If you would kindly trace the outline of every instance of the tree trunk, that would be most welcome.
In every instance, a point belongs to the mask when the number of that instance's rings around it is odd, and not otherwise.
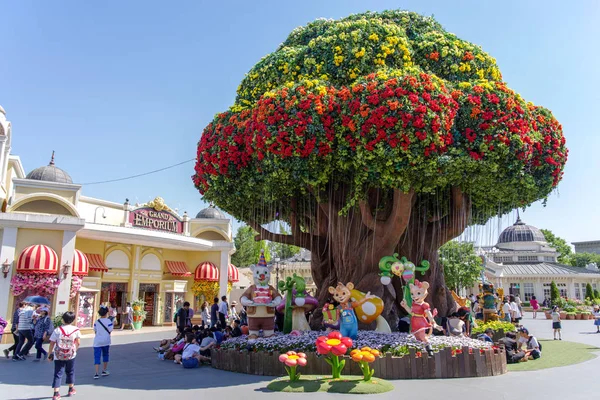
[[[369,192],[365,200],[342,216],[340,212],[348,191],[343,186],[331,192],[327,201],[319,201],[320,195],[314,192],[315,206],[297,210],[295,202],[291,204],[290,222],[292,235],[273,234],[255,223],[250,223],[259,233],[256,240],[265,239],[300,246],[311,250],[311,270],[317,289],[316,296],[321,306],[330,299],[329,288],[340,282],[344,284],[352,282],[357,290],[381,297],[384,302],[383,316],[394,329],[400,316],[405,314],[400,305],[402,298],[402,283],[399,277],[394,277],[391,284],[384,287],[380,281],[378,265],[380,258],[398,253],[400,257],[404,256],[418,266],[424,259],[430,261],[430,268],[425,275],[415,277],[430,283],[428,301],[433,308],[437,308],[439,315],[446,316],[456,308],[450,291],[446,286],[442,267],[438,261],[438,249],[445,243],[461,234],[466,227],[470,214],[470,200],[456,187],[443,194],[443,198],[450,201],[445,210],[438,205],[428,209],[431,204],[441,203],[436,197],[433,201],[425,195],[417,196],[411,191],[407,193],[395,190],[384,193],[379,190]],[[310,324],[313,329],[321,329],[322,311],[319,307],[312,315]],[[303,218],[311,223],[300,228],[300,222]],[[376,327],[374,323],[369,326],[359,325],[361,329]]]

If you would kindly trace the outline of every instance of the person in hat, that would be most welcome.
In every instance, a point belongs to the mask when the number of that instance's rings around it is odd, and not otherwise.
[[[33,360],[38,362],[41,361],[42,355],[44,360],[48,359],[47,358],[48,354],[43,347],[44,342],[48,340],[54,329],[53,324],[49,316],[48,317],[49,310],[46,306],[40,307],[37,311],[39,316],[36,320],[34,327],[34,335],[36,354],[36,358]]]
[[[236,309],[237,303],[236,301],[232,301],[231,304],[231,308],[229,317],[230,323],[233,323],[233,321],[240,319]]]

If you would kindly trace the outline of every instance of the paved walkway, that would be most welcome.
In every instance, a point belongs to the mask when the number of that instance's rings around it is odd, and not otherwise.
[[[169,398],[186,399],[202,398],[236,400],[293,398],[298,399],[308,395],[272,393],[265,391],[266,384],[273,378],[239,374],[215,370],[207,366],[194,370],[186,370],[167,361],[159,361],[151,348],[159,338],[172,336],[172,330],[161,328],[145,328],[141,333],[117,332],[113,338],[110,369],[113,375],[93,381],[92,338],[84,338],[77,360],[76,373],[77,397],[83,399],[126,399],[141,398],[148,400]],[[474,399],[497,400],[501,399],[552,400],[588,400],[597,396],[597,390],[594,386],[600,366],[600,357],[587,362],[571,366],[531,372],[509,373],[500,377],[417,381],[394,381],[397,390],[376,397],[384,399],[396,399],[400,397],[419,400]],[[51,394],[52,363],[14,362],[1,358],[0,363],[0,399],[17,399],[22,400],[45,399]],[[600,334],[593,334],[592,321],[565,321],[563,340],[574,341],[600,347]],[[533,320],[529,314],[523,323],[540,338],[552,338],[551,322],[544,319]],[[311,399],[347,398],[348,395],[339,395],[318,393],[309,395]]]

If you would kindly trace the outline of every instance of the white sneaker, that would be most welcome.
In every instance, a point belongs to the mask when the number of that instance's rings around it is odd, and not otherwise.
[[[99,379],[99,375],[97,374],[95,374],[94,377],[94,379]]]

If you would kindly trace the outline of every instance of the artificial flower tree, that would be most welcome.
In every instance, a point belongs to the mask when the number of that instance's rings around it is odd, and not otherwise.
[[[206,126],[199,143],[193,183],[205,198],[256,229],[259,238],[310,249],[313,275],[321,304],[326,303],[328,286],[337,282],[355,282],[357,289],[384,298],[386,317],[402,300],[401,282],[395,277],[386,291],[379,281],[378,262],[384,256],[397,252],[412,260],[428,260],[431,266],[424,278],[431,284],[430,301],[445,316],[455,303],[446,287],[437,252],[440,246],[461,234],[469,224],[476,224],[547,197],[560,182],[568,153],[560,124],[548,109],[530,104],[505,84],[495,59],[479,47],[448,32],[432,18],[405,11],[356,14],[340,20],[318,20],[294,30],[282,44],[252,67],[240,84],[235,103]],[[279,220],[289,223],[291,234],[273,233],[264,224]],[[313,325],[320,325],[318,309]]]

